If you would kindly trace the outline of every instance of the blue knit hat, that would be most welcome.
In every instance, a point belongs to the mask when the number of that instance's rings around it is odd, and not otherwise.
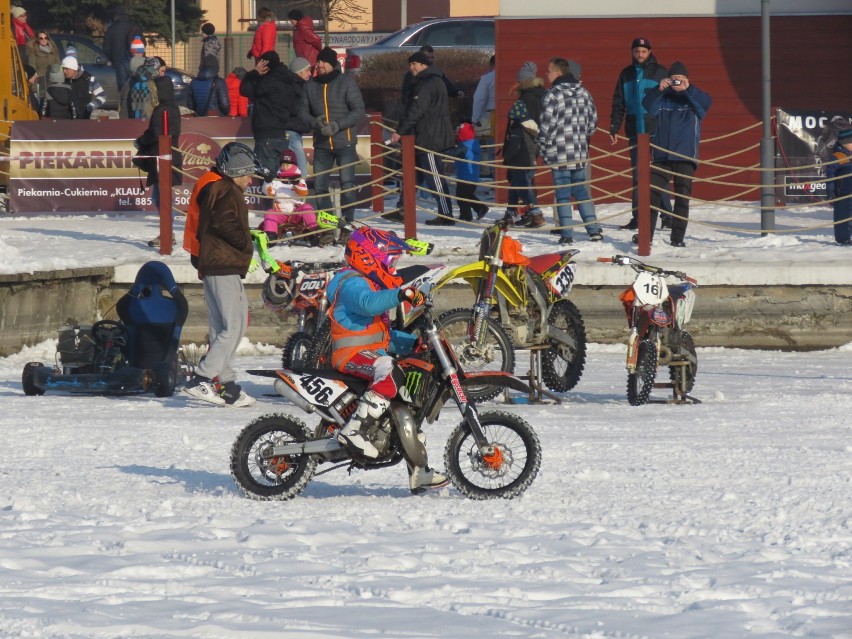
[[[840,144],[844,144],[852,142],[852,128],[841,129],[837,134],[837,142]]]

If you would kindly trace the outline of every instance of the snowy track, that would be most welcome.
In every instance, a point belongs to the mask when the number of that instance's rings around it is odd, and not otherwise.
[[[52,361],[38,348],[0,361],[0,486],[0,637],[98,638],[373,637],[715,637],[852,637],[852,349],[793,354],[699,348],[698,405],[627,405],[622,347],[592,346],[584,378],[561,406],[512,406],[537,428],[545,452],[540,475],[522,499],[473,503],[451,489],[421,497],[409,496],[402,467],[352,474],[339,470],[313,480],[302,497],[286,503],[260,503],[241,498],[228,472],[228,451],[238,431],[256,415],[292,408],[270,397],[267,379],[242,377],[241,383],[260,400],[254,408],[229,410],[176,398],[24,397],[19,376],[26,360]],[[436,426],[427,429],[431,459],[436,464],[456,419],[448,409]],[[276,365],[273,354],[257,353],[240,359],[242,369]]]

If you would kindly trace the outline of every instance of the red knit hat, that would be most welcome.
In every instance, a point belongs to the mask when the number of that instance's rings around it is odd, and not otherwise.
[[[473,124],[469,122],[463,122],[458,126],[457,131],[457,140],[461,142],[474,139],[475,137],[475,128]]]

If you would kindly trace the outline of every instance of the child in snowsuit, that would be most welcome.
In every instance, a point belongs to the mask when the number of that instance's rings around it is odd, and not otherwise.
[[[318,226],[316,212],[313,206],[300,199],[308,195],[308,189],[303,179],[291,184],[286,183],[280,180],[274,180],[264,186],[265,193],[273,200],[273,208],[265,213],[261,228],[270,240],[280,239],[283,227],[307,231],[315,230]]]
[[[461,221],[472,221],[472,210],[476,212],[477,219],[481,219],[488,211],[488,207],[477,198],[475,193],[479,176],[479,164],[481,157],[481,147],[477,138],[474,125],[469,121],[463,121],[457,129],[457,142],[464,150],[464,154],[455,163],[456,189]]]

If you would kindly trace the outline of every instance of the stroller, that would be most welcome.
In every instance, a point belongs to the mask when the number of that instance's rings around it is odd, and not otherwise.
[[[76,393],[105,394],[127,394],[152,392],[159,397],[173,396],[178,376],[178,348],[182,329],[188,314],[188,305],[168,266],[161,262],[151,261],[141,267],[130,290],[115,304],[119,320],[104,319],[89,325],[63,326],[59,331],[56,364],[52,367],[39,362],[27,363],[21,376],[25,395],[42,395],[48,390],[58,390]]]

